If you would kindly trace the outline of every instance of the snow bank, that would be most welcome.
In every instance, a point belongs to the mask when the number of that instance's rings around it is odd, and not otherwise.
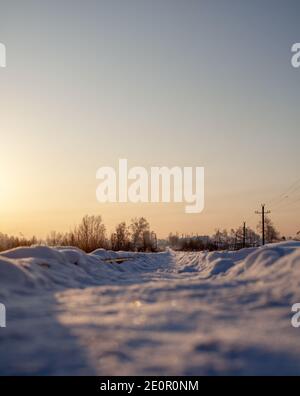
[[[210,277],[216,275],[226,276],[227,279],[235,278],[236,276],[253,277],[259,276],[264,277],[272,276],[280,270],[281,274],[290,272],[291,270],[296,271],[300,270],[299,259],[300,261],[300,242],[293,241],[271,244],[256,248],[247,248],[236,251],[221,251],[193,253],[179,253],[179,265],[182,260],[180,272],[197,272],[201,273],[203,277]]]
[[[275,281],[279,279],[288,278],[293,273],[295,286],[299,286],[300,278],[300,242],[294,241],[268,245],[258,248],[249,248],[234,252],[224,251],[192,253],[178,253],[176,266],[171,265],[175,253],[171,251],[155,254],[107,251],[101,248],[88,255],[77,248],[67,247],[52,248],[45,246],[38,246],[19,248],[0,253],[0,295],[7,291],[21,290],[30,292],[34,289],[45,288],[49,289],[83,287],[111,282],[117,283],[124,278],[123,274],[133,276],[137,273],[154,270],[159,266],[162,270],[183,273],[198,273],[200,277],[204,279],[220,277],[230,280],[253,278],[268,281]],[[120,264],[112,260],[123,258],[125,261]],[[166,267],[161,267],[164,262]]]
[[[197,252],[187,253],[168,251],[156,254],[105,251],[100,249],[90,254],[71,247],[52,248],[41,246],[14,249],[0,254],[0,302],[7,306],[7,328],[0,330],[0,374],[50,374],[141,375],[262,374],[300,374],[300,358],[299,329],[291,327],[291,306],[300,301],[300,242],[283,242],[258,248],[243,249],[239,251]],[[123,263],[107,262],[119,258],[127,258]]]
[[[116,283],[122,281],[124,273],[133,275],[142,272],[155,269],[156,266],[161,264],[160,260],[157,261],[155,256],[151,254],[141,253],[107,251],[103,249],[99,249],[89,255],[79,249],[70,247],[65,247],[53,248],[45,246],[34,246],[18,248],[0,253],[0,296],[5,295],[12,291],[21,291],[25,293],[30,293],[37,289],[57,290],[63,288],[79,288],[111,282]],[[126,260],[121,264],[110,260],[121,258]]]

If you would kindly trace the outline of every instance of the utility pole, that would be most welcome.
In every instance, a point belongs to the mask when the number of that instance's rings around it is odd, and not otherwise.
[[[246,222],[244,222],[243,225],[243,248],[247,247],[246,246]]]
[[[262,245],[266,244],[265,243],[265,215],[271,213],[271,211],[266,211],[265,208],[265,204],[262,204],[261,207],[262,208],[261,212],[257,211],[254,213],[261,215],[262,215]]]

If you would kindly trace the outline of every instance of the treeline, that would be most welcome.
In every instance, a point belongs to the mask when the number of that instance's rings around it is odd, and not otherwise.
[[[247,226],[244,233],[243,226],[236,229],[232,229],[229,231],[225,229],[224,230],[216,229],[214,234],[211,236],[188,235],[170,234],[168,238],[168,242],[169,246],[176,250],[189,251],[196,251],[207,250],[211,251],[218,250],[237,250],[246,247],[255,247],[261,245],[261,239],[260,235],[262,231],[262,226],[261,221],[257,227],[257,232]],[[272,243],[280,240],[280,235],[274,226],[270,218],[265,218],[265,237],[266,243]]]
[[[27,239],[22,236],[18,237],[12,236],[5,235],[7,234],[0,233],[0,251],[2,251],[12,249],[21,246],[30,246],[39,243],[39,241],[34,237]]]
[[[49,246],[65,246],[76,247],[88,253],[100,248],[109,249],[116,251],[122,250],[124,251],[153,252],[157,251],[157,240],[156,233],[150,229],[150,224],[144,217],[134,218],[128,226],[124,221],[116,226],[114,231],[108,235],[101,216],[93,216],[85,215],[79,225],[75,226],[71,231],[64,233],[54,231],[49,234],[45,240],[38,240],[34,237],[30,239],[5,235],[0,233],[0,251],[8,250],[14,248],[22,246],[29,246],[39,244],[45,244]]]
[[[246,247],[253,247],[261,245],[261,237],[262,225],[260,222],[257,227],[257,232],[247,226],[244,236],[243,226],[229,231],[217,229],[212,236],[186,235],[170,234],[168,238],[158,241],[155,232],[151,230],[148,221],[143,217],[132,219],[129,225],[124,222],[119,223],[115,228],[113,232],[108,235],[101,216],[92,216],[86,215],[77,226],[70,231],[65,233],[61,233],[54,231],[49,234],[45,240],[38,240],[35,237],[28,239],[22,236],[18,237],[10,236],[0,233],[0,251],[2,251],[22,246],[29,246],[39,244],[45,244],[49,246],[64,246],[77,247],[88,253],[100,248],[113,250],[153,252],[164,249],[169,246],[176,250],[189,251],[212,250],[236,250]],[[269,218],[265,218],[265,237],[266,243],[272,243],[280,240],[280,235]],[[300,237],[300,231],[296,236]]]
[[[77,247],[88,253],[100,248],[109,249],[117,251],[121,250],[126,251],[137,251],[152,252],[157,250],[157,241],[156,234],[150,230],[150,226],[147,220],[143,217],[132,219],[131,224],[127,226],[125,222],[122,222],[116,226],[114,231],[113,231],[108,238],[105,225],[103,224],[101,216],[90,216],[86,215],[82,220],[81,223],[68,233],[60,233],[53,231],[46,239],[46,244],[50,246],[72,246]]]

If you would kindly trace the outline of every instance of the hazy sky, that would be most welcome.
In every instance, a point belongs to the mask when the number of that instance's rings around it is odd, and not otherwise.
[[[161,237],[170,231],[210,233],[217,227],[237,227],[245,218],[254,227],[258,218],[252,215],[261,203],[279,195],[300,176],[299,146],[300,70],[291,67],[291,45],[300,41],[300,1],[256,0],[252,1],[222,0],[68,0],[0,0],[0,41],[7,46],[7,69],[0,69],[0,232],[43,235],[54,229],[63,231],[74,225],[86,213],[101,214],[109,229],[118,221],[141,215],[146,216]],[[206,171],[206,196],[204,213],[195,215],[185,214],[182,205],[132,204],[98,204],[95,193],[97,185],[95,175],[98,167],[106,165],[116,166],[119,158],[127,158],[130,166],[204,166]],[[273,211],[272,218],[284,234],[294,234],[300,230],[300,202],[284,205]]]

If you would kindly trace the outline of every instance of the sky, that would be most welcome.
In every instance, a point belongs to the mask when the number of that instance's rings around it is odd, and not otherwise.
[[[78,222],[84,214],[101,214],[110,231],[118,222],[137,216],[146,216],[161,238],[170,232],[210,234],[217,228],[237,227],[245,221],[254,228],[259,219],[254,213],[263,201],[267,203],[280,195],[299,178],[300,163],[299,158],[300,137],[299,132],[300,70],[291,66],[291,46],[300,40],[299,16],[300,1],[255,0],[250,2],[231,0],[85,0],[26,0],[0,0],[0,40],[7,48],[7,67],[0,70],[0,233],[44,236],[52,230],[67,231]],[[103,166],[117,166],[119,158],[127,158],[130,166],[203,166],[205,170],[205,208],[201,214],[186,214],[182,204],[100,204],[96,199],[96,170]],[[300,190],[270,214],[283,235],[293,235],[300,230],[300,201],[293,203],[299,195]]]

